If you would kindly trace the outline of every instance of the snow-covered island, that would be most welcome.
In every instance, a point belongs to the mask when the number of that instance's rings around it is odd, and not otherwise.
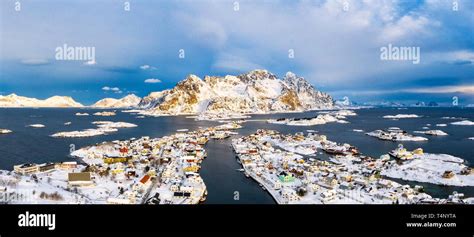
[[[414,131],[414,133],[419,133],[427,135],[436,136],[444,136],[448,135],[447,133],[441,130],[428,130],[424,131]]]
[[[116,115],[115,111],[104,111],[100,112],[97,112],[92,115],[99,116],[114,116]]]
[[[474,186],[474,173],[471,168],[463,164],[464,160],[460,158],[445,154],[435,154],[425,153],[420,149],[410,152],[401,146],[390,153],[395,158],[403,160],[402,163],[394,161],[391,161],[386,164],[382,170],[381,174],[388,177],[412,181],[431,183],[440,185],[461,186]]]
[[[118,131],[119,128],[130,128],[137,127],[137,125],[130,123],[123,122],[101,121],[95,121],[91,123],[98,126],[97,127],[99,128],[87,129],[80,131],[74,131],[60,132],[50,135],[53,137],[89,137],[93,136],[106,135],[106,134]]]
[[[383,118],[390,119],[398,119],[413,118],[417,118],[421,117],[421,116],[414,114],[398,114],[396,115],[387,115],[383,116]]]
[[[469,198],[465,198],[461,195],[451,195],[445,199],[434,198],[423,191],[423,187],[418,185],[414,187],[403,185],[383,177],[382,173],[397,163],[387,155],[377,159],[362,155],[355,147],[348,144],[340,144],[330,141],[323,135],[310,133],[306,135],[302,133],[290,134],[285,135],[273,130],[258,130],[255,134],[232,140],[233,147],[243,167],[244,173],[247,177],[254,179],[264,190],[268,191],[279,204],[374,204],[383,203],[388,204],[393,203],[408,204],[431,203],[469,203]],[[313,158],[320,149],[330,155],[330,162]],[[417,170],[424,175],[429,172],[425,170]],[[442,168],[432,163],[426,163],[437,168]]]
[[[339,110],[341,111],[336,111],[320,114],[315,117],[305,118],[285,118],[273,119],[267,120],[268,123],[279,124],[283,124],[291,126],[311,126],[318,125],[335,122],[338,123],[349,123],[345,120],[347,116],[355,116],[356,114],[355,112],[347,110]]]
[[[396,128],[390,128],[386,130],[377,130],[370,132],[366,133],[366,135],[379,138],[380,140],[401,141],[424,141],[428,140],[428,138],[417,136],[412,135],[403,130]]]
[[[187,118],[193,118],[197,121],[213,121],[226,120],[245,119],[251,118],[251,116],[249,115],[237,113],[200,113],[199,115],[195,116],[190,116]]]
[[[43,128],[46,126],[42,124],[32,124],[27,126],[30,126],[28,127],[39,128]]]
[[[0,129],[0,134],[7,134],[13,132],[11,130],[5,129]]]
[[[206,76],[202,79],[195,75],[189,75],[183,80],[178,83],[171,89],[151,93],[143,98],[137,107],[143,110],[139,115],[152,116],[187,115],[199,116],[196,119],[209,120],[221,120],[257,114],[299,112],[328,109],[334,109],[334,102],[331,96],[316,89],[305,79],[289,72],[281,79],[267,70],[257,69],[240,75],[212,76]]]
[[[450,124],[455,125],[470,126],[474,126],[474,122],[473,122],[469,120],[463,120],[461,121],[453,122]]]

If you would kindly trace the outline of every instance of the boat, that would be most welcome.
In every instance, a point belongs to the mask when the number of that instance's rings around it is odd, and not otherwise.
[[[242,168],[240,169],[235,169],[238,171],[242,172],[246,171]]]
[[[338,149],[332,148],[323,148],[324,151],[329,154],[336,155],[343,155],[344,153],[344,152]]]
[[[214,133],[211,137],[211,138],[220,140],[221,139],[225,139],[230,137],[230,135],[228,133],[224,132],[218,132]]]
[[[199,138],[198,137],[197,143],[200,145],[205,145],[208,141],[209,140],[208,137],[204,136]]]

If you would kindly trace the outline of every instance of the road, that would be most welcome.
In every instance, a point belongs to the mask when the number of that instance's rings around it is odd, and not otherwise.
[[[145,194],[142,199],[141,204],[145,204],[145,203],[148,199],[152,190],[154,190],[159,183],[158,180],[158,178],[154,178],[156,179],[153,179],[152,183],[150,186],[150,187]],[[161,147],[160,150],[159,154],[157,158],[159,159],[162,158],[164,150],[164,147]],[[155,165],[154,169],[155,167],[156,172],[159,172],[158,166]],[[157,177],[161,177],[161,172],[159,173],[157,173]]]

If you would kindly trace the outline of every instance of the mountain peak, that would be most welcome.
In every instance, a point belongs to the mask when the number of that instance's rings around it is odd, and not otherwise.
[[[198,82],[202,81],[197,75],[193,74],[189,74],[183,82]]]
[[[141,98],[139,97],[134,94],[128,94],[128,95],[122,98],[123,99],[134,99],[139,98],[137,99]]]
[[[285,74],[285,78],[292,79],[297,77],[296,74],[290,71],[289,71]]]
[[[266,70],[259,69],[237,76],[228,75],[224,77],[214,76],[206,76],[203,81],[198,77],[194,75],[190,75],[185,79],[177,84],[173,89],[150,95],[144,98],[140,104],[140,108],[149,109],[151,114],[190,114],[203,112],[218,113],[241,113],[299,111],[324,108],[332,108],[333,104],[332,97],[327,94],[315,90],[310,83],[290,72],[285,76],[284,80],[278,78],[273,74]]]
[[[17,94],[13,93],[10,94],[5,97],[19,97]]]
[[[105,98],[98,101],[90,107],[103,108],[122,108],[137,107],[141,100],[141,98],[133,94],[130,94],[120,99],[110,98]]]
[[[277,79],[276,75],[275,75],[268,71],[263,69],[256,69],[244,74],[239,75],[238,78],[245,82],[249,82],[257,80],[270,79]]]

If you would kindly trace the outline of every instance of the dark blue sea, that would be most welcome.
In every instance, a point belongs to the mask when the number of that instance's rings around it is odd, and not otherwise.
[[[116,116],[108,117],[93,116],[93,113],[101,110],[84,109],[20,108],[0,109],[0,128],[13,130],[12,134],[0,135],[0,169],[13,170],[13,165],[32,162],[36,163],[74,160],[69,155],[71,147],[79,148],[101,142],[142,136],[159,137],[175,133],[177,129],[185,129],[194,130],[199,128],[218,125],[219,122],[199,121],[183,116],[161,117],[147,117],[140,119],[135,115],[118,111]],[[317,112],[263,115],[253,115],[250,121],[243,124],[245,128],[238,130],[240,135],[247,135],[261,128],[277,130],[284,133],[304,132],[309,129],[327,135],[330,140],[347,143],[357,146],[362,153],[377,157],[397,147],[399,143],[388,141],[382,141],[359,132],[354,132],[353,129],[361,129],[366,132],[391,127],[398,127],[409,132],[418,131],[429,124],[431,129],[438,129],[448,132],[448,136],[430,137],[428,142],[403,142],[404,146],[410,149],[421,147],[427,153],[444,153],[464,158],[471,167],[474,163],[474,140],[467,139],[474,136],[474,126],[457,126],[449,124],[461,119],[442,119],[442,117],[458,117],[474,121],[474,108],[410,108],[406,109],[388,108],[356,109],[358,116],[348,117],[349,124],[333,123],[322,125],[304,127],[269,124],[264,119],[287,117],[308,117],[317,115]],[[209,194],[206,203],[213,204],[246,204],[250,203],[261,204],[274,203],[272,197],[253,181],[236,170],[240,168],[230,145],[230,139],[217,141],[210,141],[206,146],[208,157],[202,164],[201,174],[207,186]],[[118,132],[107,135],[87,138],[54,138],[49,135],[57,132],[79,130],[96,127],[91,122],[99,120],[120,121],[138,124],[137,128],[121,128]],[[447,187],[421,183],[429,194],[436,197],[445,197],[455,191],[462,192],[470,197],[474,196],[474,187]],[[381,118],[385,115],[394,115],[397,114],[418,114],[422,118],[393,120]],[[46,128],[31,128],[28,124],[44,124]],[[88,112],[91,116],[74,116],[78,112]],[[413,185],[420,183],[397,180],[396,181]],[[447,127],[436,127],[435,124],[447,124]],[[65,122],[73,122],[68,126],[64,126]]]

